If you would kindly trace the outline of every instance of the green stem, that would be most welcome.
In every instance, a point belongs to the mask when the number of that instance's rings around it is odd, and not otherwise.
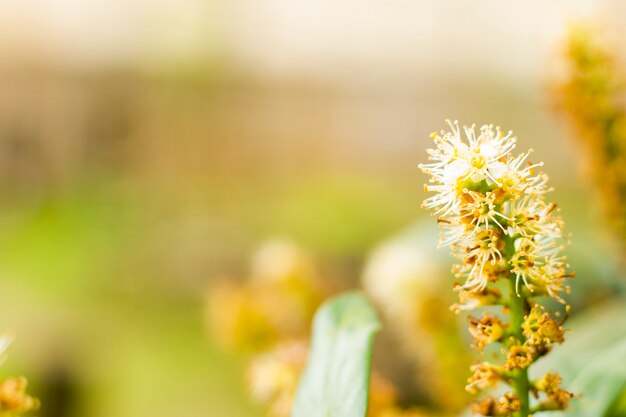
[[[517,295],[515,285],[515,277],[509,276],[510,286],[509,296],[510,320],[510,325],[511,333],[515,339],[521,343],[525,341],[522,326],[526,312],[526,297],[522,294]],[[530,413],[530,406],[529,389],[530,387],[527,368],[514,371],[511,385],[520,399],[521,406],[519,412],[515,415],[518,417],[528,417]]]

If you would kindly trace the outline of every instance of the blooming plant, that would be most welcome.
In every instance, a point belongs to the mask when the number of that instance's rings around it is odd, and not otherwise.
[[[506,416],[527,417],[537,412],[566,409],[572,394],[560,387],[561,377],[557,374],[549,373],[535,380],[529,378],[528,369],[537,359],[549,353],[553,345],[564,341],[563,323],[557,320],[559,313],[550,314],[537,300],[545,296],[564,304],[562,293],[567,291],[568,266],[562,252],[564,244],[562,224],[555,204],[546,202],[544,195],[548,192],[547,177],[536,170],[542,163],[533,164],[526,162],[531,152],[513,155],[516,141],[511,132],[506,133],[488,124],[476,131],[475,126],[460,128],[457,122],[448,122],[451,131],[432,135],[436,147],[428,150],[430,163],[420,165],[421,170],[431,177],[425,191],[435,193],[422,204],[438,217],[438,222],[443,230],[440,245],[450,247],[456,260],[453,273],[462,281],[454,285],[461,301],[452,308],[458,312],[484,306],[500,306],[509,317],[508,322],[502,317],[487,312],[479,317],[468,316],[470,334],[474,340],[473,346],[479,351],[496,342],[501,345],[501,359],[494,363],[486,361],[473,364],[466,389],[471,393],[478,393],[502,382],[508,384],[511,389],[498,398],[486,397],[475,404],[473,412],[488,416]]]

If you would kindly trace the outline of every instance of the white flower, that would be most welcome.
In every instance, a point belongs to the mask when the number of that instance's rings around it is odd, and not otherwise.
[[[423,205],[439,216],[439,223],[443,231],[439,246],[451,246],[459,263],[455,268],[457,277],[464,278],[466,282],[458,289],[473,292],[483,292],[489,283],[510,274],[514,277],[519,294],[521,282],[532,292],[548,294],[559,301],[558,293],[564,289],[565,259],[560,253],[562,249],[562,222],[556,214],[556,204],[546,203],[543,196],[547,190],[547,176],[535,171],[543,163],[531,164],[526,162],[531,151],[514,156],[515,140],[510,131],[507,135],[489,125],[482,126],[477,136],[474,126],[464,129],[465,139],[461,138],[461,130],[457,122],[448,122],[452,131],[433,136],[436,147],[428,150],[430,163],[419,167],[431,177],[425,191],[436,193],[425,200]]]
[[[444,268],[441,268],[439,260],[433,254],[434,249],[427,249],[420,241],[416,241],[411,234],[407,234],[389,241],[376,248],[369,258],[364,271],[362,282],[365,290],[383,310],[387,314],[395,319],[408,317],[412,319],[417,319],[416,315],[423,301],[441,293],[442,286],[441,277],[445,276]]]
[[[290,240],[278,238],[266,241],[255,254],[252,263],[252,275],[255,282],[264,283],[277,283],[292,280],[306,282],[312,280],[315,274],[313,263],[305,251]]]
[[[424,204],[427,208],[438,208],[435,214],[448,214],[455,209],[456,200],[466,187],[485,181],[487,185],[498,184],[500,179],[510,170],[504,158],[515,146],[515,139],[510,131],[506,136],[496,127],[484,125],[476,137],[475,127],[463,128],[468,142],[463,141],[458,123],[447,121],[452,132],[441,131],[442,136],[432,134],[437,148],[428,150],[430,160],[435,162],[420,165],[421,169],[431,176],[430,185],[426,186],[427,191],[435,191],[439,194],[426,200]]]

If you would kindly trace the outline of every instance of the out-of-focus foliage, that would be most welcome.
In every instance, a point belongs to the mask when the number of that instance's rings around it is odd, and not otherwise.
[[[611,408],[608,413],[608,416],[613,417],[622,417],[626,416],[626,389],[624,389],[624,390],[613,406]]]
[[[369,417],[428,415],[446,415],[463,407],[463,387],[465,376],[456,371],[460,363],[466,364],[469,360],[458,333],[455,316],[448,311],[449,300],[442,296],[441,286],[449,286],[441,277],[440,265],[431,251],[424,251],[415,239],[425,230],[417,226],[401,238],[395,239],[375,251],[365,271],[363,282],[369,294],[375,296],[383,318],[391,329],[380,337],[381,346],[389,345],[398,350],[398,355],[380,354],[371,377],[368,413]],[[248,358],[246,380],[251,396],[266,408],[269,415],[279,417],[289,416],[297,381],[304,368],[305,359],[309,351],[310,316],[321,300],[335,292],[332,283],[322,278],[308,255],[296,245],[286,240],[272,240],[263,245],[253,256],[250,277],[246,280],[221,280],[209,290],[207,305],[207,319],[213,335],[226,348],[239,352]],[[390,302],[402,293],[397,303]],[[418,252],[415,259],[410,256],[413,251]]]
[[[573,417],[583,417],[591,415],[607,415],[611,409],[623,394],[626,387],[626,346],[626,337],[618,343],[604,348],[593,361],[587,364],[572,382],[572,388],[584,394],[578,402],[578,406],[568,413]]]
[[[370,372],[372,357],[373,337],[380,328],[378,317],[372,305],[361,293],[349,293],[335,297],[324,303],[316,314],[313,326],[312,345],[307,364],[298,388],[293,410],[293,417],[365,417],[368,406]]]
[[[249,359],[245,377],[252,398],[266,408],[269,415],[279,417],[290,416],[297,383],[303,371],[309,350],[309,338],[313,314],[323,299],[333,293],[328,282],[322,280],[309,255],[301,248],[288,240],[276,239],[263,244],[253,257],[249,279],[238,283],[232,280],[222,280],[209,291],[206,316],[213,335],[224,347],[241,353]],[[387,410],[395,404],[396,396],[394,387],[377,373],[372,376],[370,412],[374,415],[381,410]]]
[[[175,247],[181,238],[176,219],[163,211],[165,206],[145,190],[141,196],[117,181],[86,182],[59,193],[52,193],[43,197],[17,198],[5,201],[0,213],[0,223],[4,226],[1,240],[0,261],[2,266],[3,290],[0,299],[0,323],[4,329],[12,329],[16,336],[10,359],[3,365],[9,374],[25,374],[29,381],[29,389],[43,404],[37,416],[118,416],[148,413],[152,416],[179,415],[193,415],[200,410],[221,417],[221,410],[228,410],[228,416],[250,416],[255,410],[239,388],[237,375],[241,372],[239,364],[216,349],[214,344],[206,340],[202,318],[203,298],[200,290],[195,296],[189,282],[182,278],[174,283],[167,278],[177,261]],[[182,400],[156,404],[153,397],[168,397]]]

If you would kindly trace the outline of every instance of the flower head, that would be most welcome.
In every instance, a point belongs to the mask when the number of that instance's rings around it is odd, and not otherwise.
[[[25,392],[28,384],[27,380],[23,377],[9,377],[0,383],[0,412],[19,413],[23,413],[34,410],[39,409],[39,400],[30,396]]]
[[[480,319],[476,319],[468,315],[469,331],[474,339],[475,346],[480,352],[487,345],[497,341],[500,341],[504,334],[505,324],[498,318],[485,313]]]
[[[539,391],[544,393],[547,397],[547,401],[544,401],[542,405],[545,410],[563,410],[567,408],[570,400],[575,396],[566,390],[561,388],[560,386],[562,379],[560,375],[552,373],[548,373],[534,383],[534,387]]]
[[[497,401],[496,407],[498,414],[504,416],[509,416],[513,413],[519,410],[521,405],[518,395],[512,392],[507,392]]]
[[[460,289],[471,292],[484,292],[488,284],[497,280],[504,270],[515,276],[517,292],[521,291],[522,284],[527,291],[546,295],[561,301],[559,293],[565,289],[564,279],[568,277],[566,260],[562,255],[562,220],[558,217],[555,203],[545,203],[544,195],[547,190],[547,177],[535,170],[543,163],[531,164],[526,161],[531,151],[513,156],[516,141],[511,132],[505,133],[491,125],[483,125],[477,133],[475,127],[464,128],[464,139],[458,124],[447,121],[452,131],[434,135],[435,148],[428,151],[432,163],[420,165],[421,170],[431,177],[425,191],[435,193],[422,204],[439,216],[439,223],[443,231],[439,245],[451,247],[458,262],[453,272],[465,281]]]
[[[468,380],[466,390],[471,393],[476,393],[490,387],[494,387],[499,381],[504,372],[502,368],[487,362],[480,363],[476,363],[470,368],[473,374]]]
[[[534,360],[533,354],[535,350],[526,345],[514,345],[508,350],[508,355],[506,359],[505,368],[508,370],[524,369],[528,367]]]
[[[451,306],[451,310],[458,314],[462,311],[467,310],[471,310],[483,306],[496,305],[502,297],[502,292],[497,288],[491,288],[489,287],[479,292],[468,291],[461,288],[459,295],[460,304],[459,302]]]
[[[554,343],[562,343],[564,340],[564,328],[552,318],[549,313],[545,312],[545,308],[536,304],[526,317],[522,327],[528,343],[534,345],[540,345],[544,344],[550,346]]]
[[[471,185],[485,182],[488,187],[492,184],[499,184],[499,180],[507,173],[506,163],[501,159],[515,147],[515,139],[510,131],[506,136],[497,127],[494,132],[493,126],[482,126],[477,135],[474,126],[463,129],[468,141],[462,139],[461,130],[457,122],[448,122],[452,132],[441,131],[441,136],[433,132],[432,136],[437,148],[427,150],[433,163],[420,165],[422,170],[432,176],[431,185],[426,186],[426,191],[434,191],[438,194],[425,201],[425,206],[429,208],[436,208],[436,214],[446,215],[459,207],[458,194]]]

